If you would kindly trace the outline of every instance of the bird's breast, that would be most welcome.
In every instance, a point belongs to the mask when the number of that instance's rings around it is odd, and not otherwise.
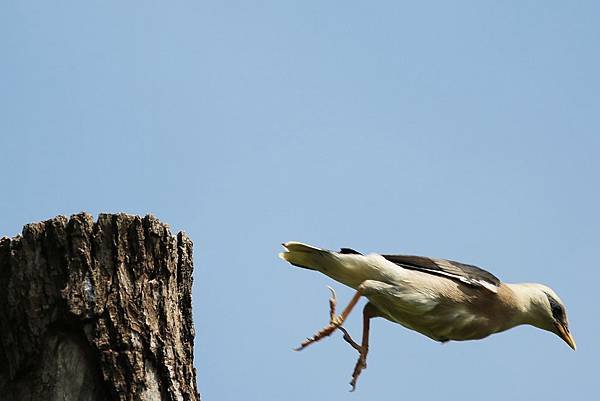
[[[509,326],[503,316],[492,316],[464,305],[457,305],[439,304],[424,313],[415,313],[405,308],[396,308],[386,303],[380,304],[375,300],[371,300],[383,313],[383,317],[427,336],[437,341],[446,341],[450,340],[459,341],[482,339],[494,333],[506,330]]]

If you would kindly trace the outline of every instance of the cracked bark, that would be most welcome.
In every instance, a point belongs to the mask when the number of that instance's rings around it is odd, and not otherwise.
[[[183,233],[173,236],[168,227],[152,216],[141,217],[122,214],[101,214],[95,223],[89,214],[82,213],[69,218],[60,216],[44,222],[25,225],[21,236],[0,239],[0,400],[80,401],[199,401],[193,364],[193,345],[194,333],[191,305],[192,271],[192,241]]]

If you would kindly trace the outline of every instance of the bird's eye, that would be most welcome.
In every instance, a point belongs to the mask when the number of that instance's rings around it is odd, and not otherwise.
[[[556,299],[555,299],[551,296],[547,294],[551,309],[552,315],[554,319],[561,322],[564,321],[565,313],[562,307]]]

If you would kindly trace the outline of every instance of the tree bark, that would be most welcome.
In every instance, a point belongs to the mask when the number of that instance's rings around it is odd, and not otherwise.
[[[193,264],[192,257],[192,242],[183,232],[173,237],[168,227],[152,216],[141,217],[122,214],[101,214],[95,223],[89,214],[81,213],[68,219],[62,215],[44,222],[25,225],[21,236],[0,239],[0,400],[80,401],[199,401],[193,364],[193,346],[194,334],[191,297]]]

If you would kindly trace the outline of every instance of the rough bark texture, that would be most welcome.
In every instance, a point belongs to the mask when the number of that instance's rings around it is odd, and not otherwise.
[[[141,400],[164,401],[199,401],[193,364],[193,344],[194,334],[191,305],[192,271],[192,242],[183,232],[174,237],[167,226],[152,216],[141,217],[122,214],[102,214],[95,223],[89,214],[82,213],[68,218],[60,216],[44,222],[26,225],[20,237],[0,239],[0,400],[83,401]]]

